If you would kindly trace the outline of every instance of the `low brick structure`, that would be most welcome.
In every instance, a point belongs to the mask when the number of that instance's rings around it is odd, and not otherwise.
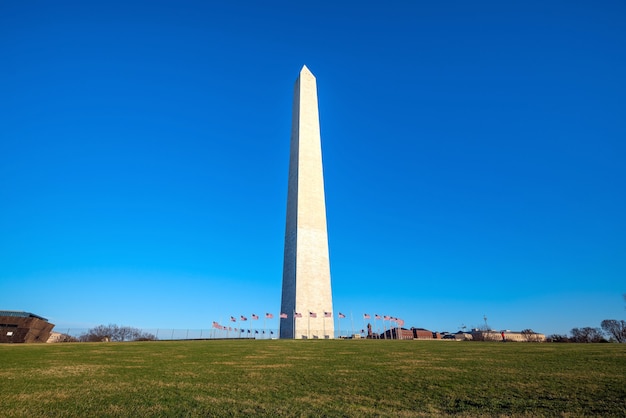
[[[35,343],[40,342],[45,343],[49,338],[54,325],[48,322],[46,318],[27,312],[19,311],[0,311],[0,343]]]
[[[440,337],[439,333],[435,333],[429,330],[422,328],[411,328],[412,331],[415,339],[440,339]]]
[[[414,339],[414,335],[412,330],[403,328],[399,329],[400,328],[392,328],[387,330],[382,334],[380,335],[379,339],[393,339],[412,340]]]

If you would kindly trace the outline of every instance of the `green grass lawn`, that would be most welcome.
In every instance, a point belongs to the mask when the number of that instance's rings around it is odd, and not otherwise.
[[[217,341],[0,345],[0,415],[5,416],[300,416],[434,416],[438,415],[555,416],[626,416],[626,344],[572,344],[498,343],[426,341],[290,340],[233,340]]]

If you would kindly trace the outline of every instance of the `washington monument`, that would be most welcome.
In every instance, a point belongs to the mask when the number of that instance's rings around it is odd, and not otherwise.
[[[334,330],[329,257],[319,119],[316,79],[305,65],[296,81],[294,89],[287,204],[283,273],[281,312],[289,317],[280,319],[280,338],[334,338]]]

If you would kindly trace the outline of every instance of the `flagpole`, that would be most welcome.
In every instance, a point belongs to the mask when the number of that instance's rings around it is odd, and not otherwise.
[[[378,338],[380,338],[379,327],[378,329],[377,319],[377,315],[376,313],[374,319],[376,331],[377,335],[378,333]]]
[[[363,315],[362,318],[363,323],[363,327],[362,330],[366,329],[365,328],[365,315]]]
[[[339,338],[341,338],[341,324],[340,322],[341,316],[338,316],[339,332]]]
[[[386,326],[384,316],[383,317],[383,321],[382,319],[383,325],[383,339],[386,339]]]
[[[397,320],[397,317],[395,322],[394,320],[395,324],[396,322],[397,334],[397,338],[398,340],[402,339],[400,337],[400,330],[401,332],[400,326]]]
[[[354,336],[354,327],[353,316],[352,311],[350,312],[351,320],[352,332],[352,336]]]

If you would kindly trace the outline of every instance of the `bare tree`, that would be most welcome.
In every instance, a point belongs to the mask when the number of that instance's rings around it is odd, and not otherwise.
[[[522,336],[524,337],[525,341],[530,342],[539,342],[542,340],[541,339],[537,333],[536,333],[531,329],[525,329],[521,331]]]
[[[571,331],[572,336],[569,340],[573,342],[584,343],[588,343],[601,342],[606,341],[603,337],[602,332],[600,328],[586,327],[581,328],[573,328]]]
[[[619,343],[626,343],[626,321],[620,320],[607,319],[601,322],[601,327],[607,335]]]
[[[472,341],[496,341],[500,340],[500,333],[496,332],[492,330],[486,325],[478,328],[471,329]]]
[[[569,337],[568,339],[567,335],[555,334],[551,334],[547,339],[547,341],[552,342],[558,342],[560,343],[569,342]]]
[[[108,326],[102,325],[97,326],[89,330],[84,334],[80,336],[80,341],[87,342],[99,342],[114,341],[116,342],[146,340],[156,340],[155,336],[148,333],[144,333],[139,329],[126,326],[120,327],[114,324],[109,324]]]

